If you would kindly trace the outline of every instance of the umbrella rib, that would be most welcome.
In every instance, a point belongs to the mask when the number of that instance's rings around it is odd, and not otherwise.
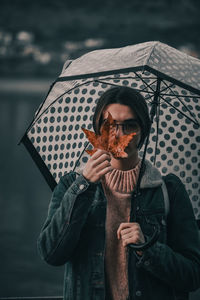
[[[155,79],[151,84],[151,85],[147,84],[142,78],[140,78],[145,85],[146,83],[146,87],[142,89],[136,89],[143,92],[150,93],[149,91],[145,91],[145,90],[147,87],[151,88],[152,92],[152,94],[154,94],[154,90],[151,87],[152,83],[153,85],[157,80],[154,78],[156,77],[151,78],[147,77],[147,79]],[[134,77],[131,76],[127,77],[120,77],[115,79],[121,81],[119,80],[123,79],[135,79],[138,77]],[[102,81],[104,80],[108,80],[110,79],[114,80],[114,78],[110,77],[108,77],[102,80],[98,80],[100,79],[94,81],[97,81],[95,82],[106,83],[106,81]],[[113,84],[111,85],[115,85],[117,84]],[[111,84],[110,82],[109,84]]]
[[[196,118],[193,119],[187,115],[179,109],[169,102],[164,98],[160,95],[160,96],[164,101],[165,102],[170,106],[180,113],[195,124],[195,126],[196,124],[199,128],[200,124],[196,119]]]
[[[171,90],[171,87],[175,84],[173,83],[172,83],[169,85],[166,84],[165,80],[163,80],[163,84],[164,83],[166,87],[161,90],[162,94],[162,95],[169,96],[175,96],[177,99],[177,97],[176,93],[175,95],[173,91],[174,90]],[[185,97],[200,98],[200,96],[190,96],[182,95],[178,95],[179,96],[178,97],[182,98]],[[166,93],[168,94],[164,94],[163,91],[168,90],[168,89],[173,92],[171,93],[173,94]]]
[[[143,81],[142,77],[140,76],[135,72],[135,74],[139,77],[140,81],[141,79],[143,83],[144,82],[146,85],[146,86],[152,90],[152,96],[149,96],[149,98],[153,98],[151,97],[154,96],[155,92],[153,88],[150,86],[153,84],[158,81],[156,79],[155,81],[151,83],[151,85],[150,85],[147,83]],[[142,90],[142,92],[145,92],[149,94],[151,93],[150,91],[146,91]]]
[[[163,88],[160,92],[166,91],[167,90],[171,88],[174,84],[172,82],[169,86],[163,87]],[[164,83],[164,80],[163,81]],[[166,85],[166,84],[165,83],[165,85]],[[163,93],[162,94],[163,96]],[[167,95],[168,95],[168,94],[167,93]]]
[[[145,99],[148,100],[154,95],[154,92],[152,88],[152,92],[143,90],[147,88],[146,86],[145,88],[141,90],[142,89],[136,89],[137,91],[150,94],[152,95],[149,95],[149,99]],[[106,81],[99,80],[95,80],[95,82],[104,83],[104,84],[108,84],[108,82]],[[132,79],[136,79],[133,77],[123,77],[125,78],[120,77],[120,79],[128,79],[126,78]],[[116,84],[112,83],[110,83],[109,81],[109,84],[114,86],[118,86],[117,82]],[[156,80],[151,83],[152,84],[153,84],[157,81]],[[109,78],[111,79],[112,79],[114,78]],[[145,82],[144,82],[145,84],[147,83]],[[104,78],[107,79],[108,79],[108,78]]]
[[[189,97],[196,98],[200,98],[200,96],[193,96],[179,95],[173,94],[175,93],[171,90],[171,87],[175,84],[171,83],[170,85],[167,85],[165,81],[163,79],[163,83],[164,83],[166,87],[161,90],[162,96],[172,96],[170,97],[175,96],[173,97],[177,98],[177,96],[181,98]],[[166,93],[164,93],[162,92],[167,90],[170,89],[170,91],[172,91],[172,94]]]
[[[200,96],[191,96],[179,95],[164,93],[161,94],[164,96],[168,96],[173,97],[173,95],[176,99],[178,95],[179,98],[186,98],[184,97],[194,98],[198,98],[196,99],[200,98]]]
[[[95,82],[106,83],[100,80],[95,80],[93,79],[86,82],[85,81],[75,86],[57,97],[54,101],[50,103],[42,113],[42,114],[39,115],[39,110],[35,119],[35,120],[32,121],[26,132],[27,132],[27,134],[30,129],[44,113],[48,110],[51,105],[55,103],[55,102],[66,94],[78,87],[79,87],[86,84],[87,83]],[[163,81],[166,86],[165,90],[166,89],[168,89],[168,87],[174,96],[175,97],[179,99],[179,100],[185,108],[188,111],[192,118],[191,118],[184,113],[182,112],[176,107],[163,98],[160,94],[160,96],[166,103],[178,111],[182,114],[187,118],[197,125],[200,126],[199,122],[197,121],[195,117],[187,107],[178,96],[174,94],[173,90],[171,90],[170,86],[169,86]],[[125,79],[129,78],[131,79],[138,78],[147,86],[142,90],[142,92],[150,94],[152,93],[152,95],[155,93],[155,92],[151,86],[152,84],[156,82],[156,80],[149,85],[149,84],[145,82],[141,76],[135,72],[136,77],[131,77],[133,76],[121,78],[119,79]],[[151,91],[144,91],[146,90],[144,89],[148,87]],[[115,86],[118,84],[108,83],[111,85]],[[179,96],[182,97],[188,97],[186,96]],[[41,106],[40,110],[40,112],[42,108]],[[152,96],[149,96],[150,99]],[[200,98],[200,97],[196,97],[196,98]],[[194,119],[194,120],[192,119],[193,117]],[[109,78],[112,79],[114,78]]]
[[[176,97],[181,103],[183,105],[190,115],[190,116],[194,118],[195,122],[197,122],[197,124],[199,124],[198,121],[197,121],[195,116],[187,107],[179,97],[179,96],[175,94],[174,93],[172,89],[169,87],[169,89],[172,93],[172,95],[173,93],[175,98]],[[167,83],[166,85],[165,81],[162,82],[167,86]],[[184,97],[188,97],[190,96],[186,96]],[[179,110],[176,108],[175,108],[175,109]],[[181,112],[183,114],[180,110],[179,112]],[[186,116],[185,113],[184,115]]]
[[[111,82],[108,83],[107,81],[97,80],[93,80],[93,81],[101,83],[108,84],[114,86],[118,86],[118,84],[116,83],[109,83]]]
[[[135,72],[136,76],[144,83],[145,83],[147,87],[148,87],[152,90],[153,94],[155,92],[153,88],[152,89],[151,85],[147,84],[149,83],[144,82],[143,78],[138,74]],[[157,80],[153,81],[156,82],[156,81]]]
[[[170,87],[166,87],[164,88],[159,92],[161,93],[161,92],[166,90]],[[147,94],[148,93],[152,93],[152,95],[154,95],[155,91],[151,92],[147,91]],[[164,94],[162,93],[162,95],[168,96],[170,94]],[[152,84],[156,82],[155,80]],[[174,84],[171,84],[172,87]],[[143,90],[143,92],[146,92],[146,91]],[[151,98],[150,96],[149,98]]]
[[[99,80],[95,80],[95,82],[97,82],[107,84],[114,86],[118,86],[117,82],[116,84],[114,83],[110,83],[109,81],[109,83],[106,81]],[[140,89],[135,89],[140,92],[151,93],[149,91],[145,91]],[[152,97],[154,94],[152,91],[152,95],[148,97],[151,98],[152,98]]]
[[[109,79],[113,80],[114,78],[114,80],[129,79],[136,79],[139,77],[137,76],[133,77],[135,76],[122,76],[124,77],[120,76],[122,77],[106,77],[103,79],[107,80],[111,80]],[[155,79],[156,81],[156,78],[154,77],[144,77],[142,78],[149,79]],[[132,72],[135,73],[136,75],[136,72]]]
[[[154,91],[152,87],[150,86],[157,82],[157,79],[155,79],[150,85],[143,81],[146,85],[147,86],[142,89],[139,91],[146,92],[145,89],[147,88],[151,88],[153,92],[151,93],[154,94]],[[148,90],[147,93],[150,93]]]
[[[157,133],[156,138],[155,150],[153,151],[155,151],[154,154],[155,152],[154,159],[154,166],[156,162],[157,153],[158,141],[159,130],[160,116],[160,97],[157,99],[159,99],[158,104],[158,109],[156,115],[156,129]]]
[[[92,79],[92,80],[81,82],[83,83],[78,84],[72,88],[60,95],[52,102],[48,105],[44,111],[40,114],[39,113],[42,109],[42,104],[34,119],[31,123],[26,131],[26,133],[28,133],[32,127],[43,114],[57,101],[66,94],[78,87],[79,87],[85,84],[90,83],[95,81],[96,82],[105,83],[105,82],[98,80],[96,80]],[[115,86],[118,84],[114,84],[108,83],[111,85]],[[55,86],[56,82],[56,80],[54,83]],[[110,79],[113,79],[111,76]],[[129,77],[132,78],[134,79],[134,77]],[[154,90],[151,87],[152,91]],[[126,78],[128,77],[124,77],[124,79]],[[45,102],[44,100],[43,105]],[[138,75],[137,73],[136,75]]]
[[[76,88],[86,84],[89,83],[93,82],[95,80],[89,80],[91,81],[84,82],[75,86],[67,91],[68,92],[65,92],[58,97],[46,107],[46,108],[39,116],[37,113],[37,115],[33,121],[32,121],[30,125],[26,131],[27,134],[28,132],[31,128],[38,120],[53,104],[66,94],[70,92]],[[40,110],[40,112],[42,108],[41,106]]]
[[[156,80],[152,83],[151,84],[151,85],[150,85],[147,83],[143,81],[142,77],[135,72],[135,73],[141,81],[145,84],[146,84],[147,87],[151,89],[152,93],[153,96],[155,94],[155,90],[150,86],[153,84],[154,83],[158,81]],[[150,91],[147,91],[148,92],[146,93],[150,93]],[[147,92],[145,91],[143,91],[143,92]]]
[[[185,106],[183,102],[179,99],[182,104],[194,119],[194,120],[188,116],[172,104],[162,97],[164,95],[169,96],[169,94],[163,94],[159,96],[169,105],[179,112],[187,118],[189,119],[195,124],[199,126],[199,124],[194,115],[188,110],[187,106]],[[154,91],[151,86],[153,84],[157,81],[152,82],[151,85],[148,84],[135,72],[136,76],[140,78],[140,80],[147,86],[143,89],[139,91],[141,91],[146,93],[151,94],[151,92],[151,91],[145,91],[145,88],[150,88],[152,90],[152,95],[153,95],[155,91]],[[166,87],[161,90],[161,92],[166,90],[169,89],[172,93],[172,95],[176,98],[178,98],[178,96],[173,93],[173,90],[171,90],[171,86],[175,85],[172,82],[169,87],[164,81],[163,81]],[[133,79],[135,78],[131,76],[129,77],[125,77],[122,79],[127,79],[129,78]],[[101,80],[95,80],[102,83],[107,83]],[[114,84],[108,83],[111,85],[116,85],[118,84]],[[149,98],[152,98],[152,96],[150,95],[149,94]],[[122,78],[122,77],[120,78],[121,80]],[[184,97],[186,96],[181,96]],[[157,145],[156,146],[157,148]]]

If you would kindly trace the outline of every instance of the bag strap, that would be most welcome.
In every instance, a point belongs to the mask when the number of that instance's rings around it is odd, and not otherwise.
[[[163,194],[165,207],[165,213],[166,219],[168,215],[170,210],[170,204],[169,197],[166,185],[163,177],[163,181],[161,186]]]

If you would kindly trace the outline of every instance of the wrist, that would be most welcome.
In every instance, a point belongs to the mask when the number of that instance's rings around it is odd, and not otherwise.
[[[87,175],[87,173],[86,175],[83,169],[82,176],[83,176],[85,180],[89,182],[90,181]]]

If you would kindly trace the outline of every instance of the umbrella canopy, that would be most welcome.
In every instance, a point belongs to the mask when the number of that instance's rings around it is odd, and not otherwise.
[[[157,42],[148,42],[116,49],[106,49],[90,52],[73,61],[66,61],[61,74],[52,85],[46,98],[36,113],[34,119],[21,140],[28,150],[52,189],[56,186],[61,176],[70,171],[77,165],[81,165],[87,162],[88,156],[84,151],[87,144],[87,139],[82,131],[81,127],[92,130],[92,119],[96,104],[101,94],[113,86],[117,85],[133,87],[142,93],[152,111],[152,104],[155,115],[155,121],[152,126],[146,157],[155,164],[163,175],[171,172],[179,176],[186,187],[192,202],[196,218],[200,218],[200,151],[199,147],[200,137],[200,84],[199,80],[200,74],[200,61],[167,45]],[[145,151],[141,148],[141,154]]]

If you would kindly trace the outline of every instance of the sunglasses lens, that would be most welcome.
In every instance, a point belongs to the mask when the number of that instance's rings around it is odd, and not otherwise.
[[[126,123],[116,124],[116,128],[117,130],[120,126],[124,134],[130,134],[130,133],[138,131],[139,127],[138,123],[136,122],[129,122],[131,123]]]

